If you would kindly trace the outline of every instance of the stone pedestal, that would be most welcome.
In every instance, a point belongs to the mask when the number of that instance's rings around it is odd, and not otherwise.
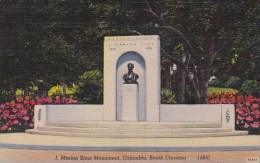
[[[138,121],[138,104],[139,106],[138,100],[139,88],[138,84],[123,84],[122,87],[122,96],[121,117],[121,121]]]
[[[139,76],[138,82],[139,86],[139,102],[138,100],[139,105],[138,109],[140,109],[139,114],[139,121],[159,122],[159,109],[161,100],[160,77],[160,39],[158,35],[143,35],[141,36],[117,36],[105,37],[104,44],[104,112],[104,121],[112,121],[121,120],[122,90],[123,81],[122,77],[127,71],[126,67],[128,63],[132,63],[135,65],[134,72],[138,74]]]

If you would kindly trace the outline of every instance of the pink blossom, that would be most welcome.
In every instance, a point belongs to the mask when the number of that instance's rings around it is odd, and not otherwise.
[[[26,115],[27,114],[27,110],[25,109],[21,109],[20,112],[22,115]]]
[[[255,122],[251,124],[251,127],[256,128],[260,127],[260,122]]]
[[[14,124],[18,124],[20,122],[18,120],[14,120],[13,123]]]
[[[15,105],[17,106],[15,107],[19,108],[23,108],[24,107],[23,104],[19,103]]]
[[[44,102],[48,104],[51,104],[52,103],[52,99],[49,97],[48,97],[44,99]]]
[[[33,127],[34,125],[35,124],[31,123],[30,122],[29,127]]]
[[[3,116],[6,117],[8,117],[10,113],[9,110],[4,110],[3,112]]]
[[[238,115],[237,119],[239,120],[243,120],[244,118],[242,116]]]
[[[250,116],[249,116],[245,118],[247,119],[245,120],[249,121],[253,121],[253,118]]]
[[[10,114],[9,119],[15,119],[17,117],[15,115],[11,115]]]
[[[236,112],[239,114],[243,114],[244,113],[241,109],[237,109]]]
[[[2,105],[1,103],[1,108],[4,109],[6,105],[3,103]]]
[[[251,106],[251,103],[252,102],[248,101],[245,103],[247,107]]]
[[[3,125],[0,129],[0,131],[4,131],[8,129],[8,126],[7,125]]]
[[[12,108],[15,107],[15,102],[13,101],[11,101],[10,105]]]
[[[41,98],[37,98],[36,101],[36,103],[37,105],[42,104],[43,100]]]
[[[252,109],[256,109],[259,108],[259,104],[255,103],[253,104],[252,105]]]
[[[30,97],[28,96],[26,96],[25,100],[28,101],[30,100]]]
[[[248,128],[249,126],[246,122],[244,126],[246,128]]]
[[[29,116],[27,116],[23,118],[26,122],[27,121],[29,120]]]
[[[254,110],[253,112],[256,118],[260,118],[260,111],[258,110]]]
[[[31,100],[30,103],[30,105],[35,105],[35,101],[33,100]]]
[[[17,102],[20,103],[23,101],[23,98],[17,98]]]

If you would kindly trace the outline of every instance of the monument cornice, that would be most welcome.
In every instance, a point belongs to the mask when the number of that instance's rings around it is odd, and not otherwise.
[[[159,35],[139,35],[137,36],[106,36],[104,40],[107,41],[135,41],[142,40],[140,41],[149,40],[158,40],[160,39]]]

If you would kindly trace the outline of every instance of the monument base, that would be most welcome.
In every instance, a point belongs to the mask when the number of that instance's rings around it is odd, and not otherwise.
[[[139,88],[138,84],[123,84],[122,87],[122,97],[121,114],[121,121],[138,121],[138,107],[139,105],[138,100]]]

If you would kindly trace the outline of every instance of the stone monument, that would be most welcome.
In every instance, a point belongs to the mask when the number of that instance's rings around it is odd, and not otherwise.
[[[235,116],[234,105],[230,104],[224,104],[204,105],[198,104],[194,105],[178,104],[161,104],[160,75],[160,40],[158,35],[148,35],[144,36],[121,36],[105,37],[104,42],[104,103],[99,105],[36,105],[34,112],[35,119],[34,124],[35,129],[25,131],[28,133],[35,133],[42,134],[93,137],[192,137],[215,136],[230,136],[247,134],[247,132],[235,131]]]
[[[131,89],[126,87],[137,87],[134,89],[138,89],[138,99],[134,105],[138,105],[137,108],[137,119],[128,115],[128,119],[135,121],[159,121],[159,108],[161,99],[160,98],[160,40],[158,35],[151,35],[147,36],[131,36],[109,37],[105,37],[104,46],[104,120],[109,121],[124,121],[124,116],[126,105],[124,102],[127,95],[122,93],[130,92],[124,89]],[[128,82],[122,79],[126,73],[126,67],[129,65],[134,65],[135,74],[138,74],[138,81],[138,85],[135,86],[131,85],[125,85],[123,88],[123,84]]]
[[[122,108],[121,117],[121,121],[138,121],[138,117],[139,97],[139,86],[137,80],[139,78],[138,74],[137,74],[133,72],[134,66],[134,64],[130,63],[129,62],[127,66],[128,68],[128,72],[125,74],[123,76],[124,83],[122,85],[122,103],[121,110]]]

